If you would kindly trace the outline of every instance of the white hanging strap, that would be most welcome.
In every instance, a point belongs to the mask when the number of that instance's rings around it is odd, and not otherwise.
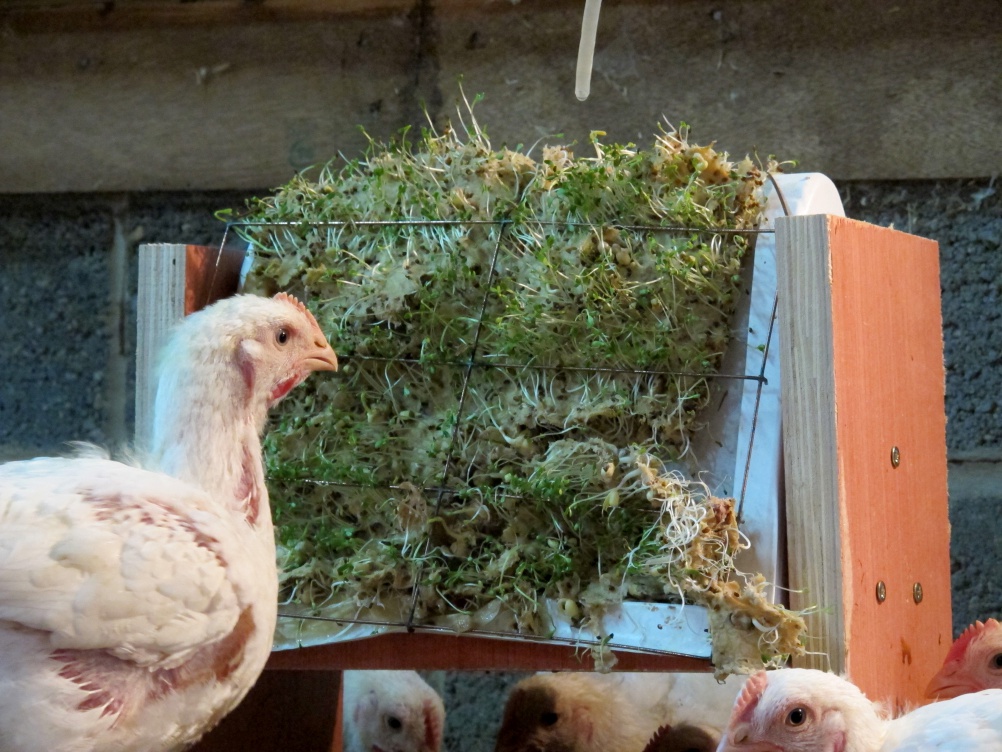
[[[586,0],[583,18],[577,63],[575,89],[576,97],[581,101],[586,100],[590,93],[590,83],[601,0]]]

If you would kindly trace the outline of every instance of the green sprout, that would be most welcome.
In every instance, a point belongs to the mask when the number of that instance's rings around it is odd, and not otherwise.
[[[670,466],[682,462],[730,336],[729,320],[739,294],[740,271],[762,212],[761,187],[774,162],[762,167],[689,142],[686,129],[659,132],[649,150],[591,140],[594,157],[576,157],[568,147],[544,147],[539,162],[516,150],[494,149],[472,115],[464,136],[451,129],[404,133],[387,145],[372,141],[363,159],[325,165],[314,178],[300,174],[271,196],[254,200],[236,230],[252,245],[254,258],[245,289],[266,295],[284,289],[305,299],[345,364],[338,380],[311,379],[276,408],[263,447],[279,542],[283,605],[291,612],[444,624],[461,631],[486,626],[547,635],[554,629],[541,602],[555,599],[564,616],[602,636],[601,616],[624,599],[712,602],[731,575],[740,537],[706,528],[722,501],[673,479],[669,503],[663,493]],[[791,649],[781,640],[768,653]]]

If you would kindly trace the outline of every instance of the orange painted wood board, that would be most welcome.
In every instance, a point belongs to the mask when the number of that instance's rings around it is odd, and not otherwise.
[[[840,217],[818,215],[777,220],[780,335],[790,582],[795,608],[819,607],[809,620],[813,650],[829,655],[809,657],[805,664],[845,672],[873,699],[890,700],[898,704],[923,702],[922,691],[939,664],[952,638],[944,401],[944,376],[938,254],[936,242]]]

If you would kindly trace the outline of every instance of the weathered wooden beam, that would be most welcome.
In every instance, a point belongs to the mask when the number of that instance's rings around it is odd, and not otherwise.
[[[0,12],[0,23],[15,33],[68,32],[87,30],[123,30],[147,27],[226,25],[253,23],[328,20],[351,16],[406,12],[414,5],[412,0],[274,0],[251,2],[244,0],[132,0],[112,4],[104,0],[7,0]]]
[[[661,120],[690,123],[695,141],[714,141],[734,155],[774,153],[837,179],[981,177],[1002,171],[1002,101],[993,96],[1002,53],[1002,25],[997,0],[917,1],[906,3],[740,0],[669,2],[629,0],[602,8],[590,99],[582,104],[574,97],[574,72],[582,4],[577,1],[442,0],[434,3],[354,0],[340,10],[369,8],[338,16],[308,0],[242,4],[235,8],[226,2],[165,3],[160,16],[119,3],[96,24],[30,25],[0,11],[5,42],[0,47],[0,171],[2,192],[223,189],[266,189],[289,180],[295,171],[342,154],[358,157],[368,143],[358,126],[385,140],[403,127],[426,124],[423,105],[437,123],[455,113],[460,76],[467,95],[486,94],[475,114],[495,143],[578,142],[578,152],[589,152],[588,133],[603,129],[611,140],[648,143]],[[150,23],[105,27],[129,12]]]
[[[937,243],[932,241],[839,217],[819,215],[777,219],[777,256],[790,588],[794,608],[820,608],[807,621],[813,640],[805,665],[846,673],[873,699],[921,705],[925,688],[952,637],[944,401],[944,375]]]

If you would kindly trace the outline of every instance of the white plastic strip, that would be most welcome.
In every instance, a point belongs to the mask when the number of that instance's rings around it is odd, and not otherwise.
[[[575,93],[578,100],[583,101],[587,99],[590,93],[590,85],[601,0],[586,0],[583,18],[576,70]]]

